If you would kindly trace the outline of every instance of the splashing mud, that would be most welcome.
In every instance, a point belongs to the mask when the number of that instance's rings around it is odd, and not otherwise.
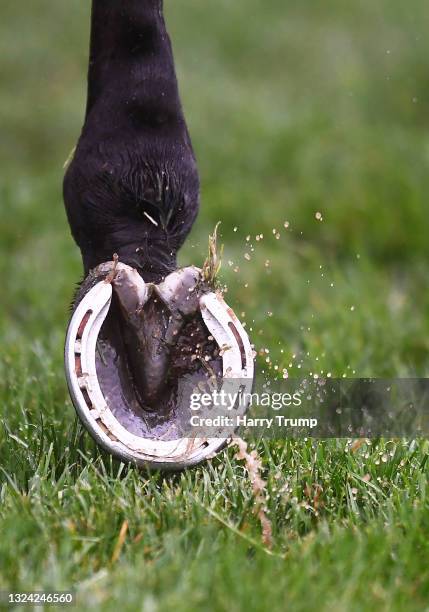
[[[240,461],[244,461],[247,473],[252,486],[253,495],[255,500],[254,513],[260,522],[262,533],[262,538],[263,544],[271,550],[273,543],[272,524],[267,515],[267,500],[266,481],[261,478],[262,461],[255,450],[248,452],[248,445],[242,438],[234,438],[233,444],[239,449],[236,455],[236,459]]]

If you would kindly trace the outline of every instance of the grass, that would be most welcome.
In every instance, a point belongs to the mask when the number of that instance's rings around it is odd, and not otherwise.
[[[0,589],[75,588],[80,609],[207,610],[314,610],[427,610],[429,542],[428,441],[373,441],[358,448],[346,440],[257,442],[269,489],[268,509],[275,541],[271,553],[262,546],[258,520],[253,516],[251,486],[232,448],[206,466],[175,476],[149,475],[120,465],[99,451],[76,423],[65,386],[62,362],[63,338],[74,284],[81,276],[80,257],[70,237],[61,201],[62,167],[79,133],[84,107],[89,5],[81,0],[69,4],[35,0],[30,5],[4,0],[0,26],[2,87],[0,109],[4,121],[0,162],[2,308],[0,314]],[[269,348],[270,361],[259,359],[259,369],[287,368],[291,377],[318,372],[341,376],[425,376],[429,368],[428,242],[427,238],[429,45],[425,27],[429,13],[427,3],[417,0],[410,6],[396,0],[355,3],[240,0],[166,2],[168,21],[174,44],[183,98],[201,171],[203,204],[199,220],[181,256],[181,263],[204,263],[208,234],[220,219],[221,241],[225,243],[222,281],[228,285],[227,300],[245,320],[257,349]]]

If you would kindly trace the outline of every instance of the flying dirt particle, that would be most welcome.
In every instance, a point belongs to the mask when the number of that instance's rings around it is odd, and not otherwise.
[[[235,458],[239,461],[244,461],[247,473],[252,486],[253,495],[255,500],[255,505],[253,511],[255,515],[259,519],[262,531],[262,541],[265,546],[270,549],[273,544],[272,525],[267,515],[266,507],[268,498],[266,489],[267,483],[261,478],[262,462],[255,449],[248,453],[248,446],[246,442],[240,438],[235,438],[233,444],[239,448]]]
[[[321,212],[316,212],[315,215],[316,220],[321,221],[323,221],[323,217]]]
[[[291,224],[287,221],[285,221],[284,224],[285,229],[288,229],[290,225]]]
[[[252,260],[251,259],[251,257],[249,253],[245,253],[244,256],[244,258],[248,261]]]
[[[367,441],[363,438],[361,438],[354,441],[350,448],[350,451],[353,453],[357,452],[366,442]]]

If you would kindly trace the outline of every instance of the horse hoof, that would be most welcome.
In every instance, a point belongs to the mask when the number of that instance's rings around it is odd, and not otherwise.
[[[246,332],[223,298],[204,284],[200,270],[194,267],[186,268],[174,272],[158,285],[144,282],[136,270],[122,263],[105,263],[94,270],[85,282],[68,327],[65,350],[65,370],[70,394],[79,418],[98,444],[120,460],[155,469],[178,470],[195,465],[213,456],[225,446],[236,429],[236,418],[247,410],[247,401],[226,405],[199,405],[199,415],[221,416],[215,427],[203,428],[194,427],[195,406],[190,399],[226,389],[229,398],[251,392],[254,374],[253,352]]]

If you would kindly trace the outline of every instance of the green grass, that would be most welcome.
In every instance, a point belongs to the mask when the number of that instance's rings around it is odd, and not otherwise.
[[[70,237],[61,201],[62,166],[78,136],[84,109],[89,3],[34,0],[29,4],[3,0],[0,28],[0,112],[3,120],[0,151],[1,251],[0,372],[0,589],[75,588],[81,608],[137,610],[372,610],[426,610],[429,605],[429,542],[428,442],[377,441],[353,451],[348,441],[258,442],[270,494],[267,504],[275,533],[272,553],[262,547],[259,525],[252,512],[251,486],[232,448],[206,466],[175,476],[148,475],[120,465],[98,451],[76,423],[66,389],[62,363],[63,340],[73,288],[81,274],[80,256]],[[291,377],[318,372],[341,376],[425,376],[429,369],[428,219],[429,167],[429,41],[426,30],[429,8],[423,0],[407,5],[397,0],[298,3],[293,0],[166,1],[169,27],[173,39],[182,93],[202,176],[202,208],[199,220],[181,256],[181,263],[203,263],[209,233],[219,219],[225,247],[223,273],[228,301],[244,319],[257,349],[270,348],[270,363],[259,361],[259,369],[287,368]],[[126,520],[129,530],[117,557],[119,531]]]

